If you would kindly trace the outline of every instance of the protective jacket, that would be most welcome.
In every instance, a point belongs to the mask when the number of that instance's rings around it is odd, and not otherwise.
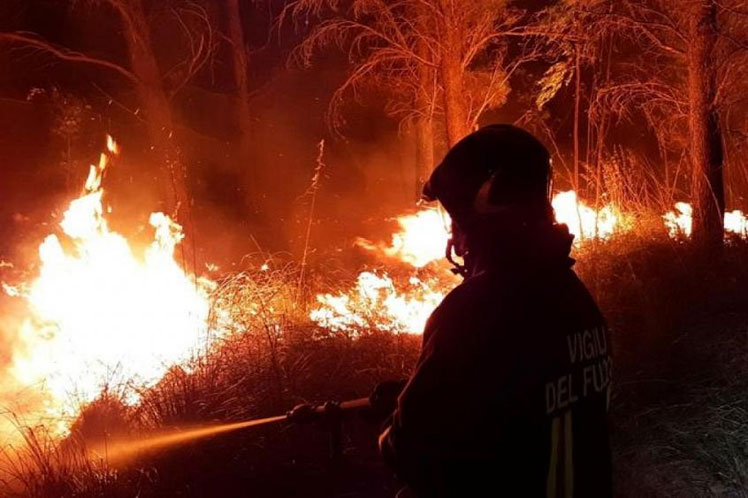
[[[508,237],[483,251],[486,256],[474,264],[475,272],[445,298],[428,320],[423,337],[422,351],[415,371],[399,397],[397,408],[379,442],[383,456],[418,497],[586,497],[603,498],[611,496],[611,468],[607,418],[611,386],[610,342],[605,322],[588,291],[572,270],[573,260],[568,257],[572,239],[564,225],[550,225]]]

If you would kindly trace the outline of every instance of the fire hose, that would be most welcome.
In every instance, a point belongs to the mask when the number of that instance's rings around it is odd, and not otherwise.
[[[323,422],[329,432],[329,443],[330,459],[335,460],[341,459],[343,450],[342,425],[343,416],[345,412],[353,411],[372,407],[371,397],[367,397],[341,402],[330,401],[317,405],[302,404],[295,407],[287,413],[285,419],[292,423],[301,424],[309,423],[319,420]]]
[[[317,420],[322,420],[329,431],[329,440],[330,458],[335,461],[342,456],[342,420],[345,412],[364,410],[368,411],[371,419],[382,421],[392,413],[397,403],[397,398],[405,386],[407,379],[380,382],[369,397],[340,402],[328,402],[317,405],[300,404],[286,414],[285,419],[295,423],[306,423]]]
[[[329,401],[319,404],[299,404],[285,414],[262,418],[221,424],[180,431],[132,440],[114,442],[101,448],[91,448],[90,452],[94,456],[112,461],[128,457],[135,454],[215,435],[250,428],[270,425],[285,421],[297,424],[306,424],[320,421],[328,431],[330,458],[335,461],[342,457],[343,449],[342,422],[348,412],[366,411],[372,420],[383,419],[390,415],[394,408],[397,396],[404,385],[405,381],[388,381],[378,384],[371,396],[341,402]]]

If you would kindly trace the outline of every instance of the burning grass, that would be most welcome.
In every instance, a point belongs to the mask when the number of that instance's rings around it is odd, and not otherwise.
[[[48,235],[39,247],[39,270],[35,278],[16,287],[16,295],[24,300],[27,310],[12,348],[6,373],[8,379],[0,388],[21,391],[31,389],[38,398],[36,408],[27,410],[24,417],[59,421],[54,431],[63,435],[68,429],[66,421],[78,414],[78,404],[92,402],[109,383],[130,382],[135,386],[149,386],[157,382],[170,366],[186,362],[202,348],[209,347],[209,340],[221,330],[209,331],[206,327],[210,306],[209,297],[216,285],[210,280],[191,276],[181,268],[175,258],[176,247],[183,239],[182,228],[163,213],[151,213],[149,221],[154,234],[152,242],[142,251],[137,251],[125,237],[109,228],[102,184],[105,172],[118,153],[118,145],[109,137],[106,153],[102,153],[98,164],[92,165],[82,195],[70,203],[59,224],[59,231]],[[129,403],[137,403],[137,392],[127,390]]]
[[[20,496],[162,496],[190,489],[206,490],[215,479],[233,483],[222,488],[228,497],[248,478],[256,496],[287,496],[304,491],[307,496],[335,496],[319,480],[328,475],[319,461],[326,451],[322,430],[285,427],[234,434],[146,454],[126,464],[67,457],[74,447],[70,441],[91,443],[104,425],[113,442],[112,428],[143,437],[163,431],[278,414],[300,401],[350,398],[366,394],[376,381],[407,375],[417,356],[419,337],[406,334],[393,334],[364,323],[354,333],[324,329],[307,317],[317,303],[313,286],[338,288],[349,280],[342,269],[336,283],[322,267],[312,270],[303,289],[298,287],[298,269],[294,264],[258,259],[251,269],[220,282],[212,306],[222,311],[212,316],[236,327],[213,350],[169,371],[159,383],[141,391],[138,405],[92,403],[73,428],[74,437],[63,441],[43,440],[36,431],[28,432],[25,447],[31,459],[13,468],[14,479],[6,478],[6,487]],[[748,433],[744,428],[745,386],[740,374],[748,371],[745,342],[748,277],[748,245],[738,238],[728,245],[721,261],[708,261],[687,242],[673,240],[653,221],[649,231],[644,223],[639,230],[606,242],[586,245],[577,250],[578,268],[612,323],[617,356],[614,437],[618,489],[621,496],[664,494],[717,495],[739,491],[745,483]],[[371,488],[367,496],[384,496],[392,483],[377,460],[373,445],[375,427],[349,425],[348,463]],[[281,477],[270,465],[283,469]]]
[[[732,235],[721,257],[708,258],[686,240],[676,240],[663,236],[658,221],[654,219],[604,247],[589,246],[579,257],[578,271],[591,287],[613,328],[616,382],[613,415],[613,438],[616,489],[618,496],[744,496],[748,466],[745,381],[748,370],[746,335],[748,328],[748,243],[739,237]]]
[[[180,451],[170,446],[141,444],[173,435],[185,442],[184,431],[214,432],[211,427],[229,422],[279,414],[302,401],[338,399],[368,394],[369,389],[380,379],[404,377],[416,359],[419,341],[374,330],[367,334],[350,335],[323,330],[309,320],[307,302],[313,302],[309,288],[298,289],[298,266],[272,261],[219,282],[213,300],[212,321],[229,323],[232,329],[209,350],[169,369],[158,383],[137,390],[138,402],[134,405],[127,394],[132,386],[113,386],[100,398],[86,405],[69,431],[71,436],[61,439],[41,426],[29,426],[18,419],[17,427],[24,440],[3,453],[0,469],[4,477],[0,482],[0,494],[11,496],[57,497],[78,496],[130,496],[145,491],[149,465]],[[156,496],[172,493],[161,484],[149,489]],[[124,461],[116,448],[132,448]],[[314,274],[308,282],[318,279]]]
[[[45,426],[30,418],[14,419],[20,441],[2,455],[0,489],[5,495],[38,497],[163,496],[211,489],[220,481],[226,497],[252,489],[257,496],[333,496],[352,492],[344,486],[334,494],[319,479],[321,446],[318,437],[287,426],[223,435],[196,444],[194,440],[245,420],[276,415],[301,402],[364,397],[378,381],[406,377],[417,359],[421,330],[429,313],[457,282],[440,259],[450,222],[436,210],[423,210],[398,218],[401,228],[387,245],[358,240],[370,263],[362,268],[333,267],[323,254],[302,263],[258,253],[243,260],[246,270],[211,280],[193,278],[174,259],[182,231],[164,215],[151,215],[156,238],[140,259],[122,236],[109,230],[102,201],[101,178],[116,149],[112,142],[89,178],[84,195],[72,203],[62,223],[63,234],[50,235],[41,248],[41,273],[28,288],[6,286],[32,306],[21,334],[27,355],[13,356],[10,370],[18,384],[40,390],[45,415],[58,410],[76,415],[73,422],[60,418]],[[652,491],[635,474],[644,471],[664,489],[671,473],[702,472],[701,487],[733,490],[744,484],[748,453],[730,439],[745,440],[740,424],[745,396],[718,366],[731,364],[736,372],[748,371],[734,331],[748,321],[748,247],[745,216],[738,211],[727,214],[727,248],[717,259],[707,259],[688,242],[690,219],[686,205],[678,205],[679,214],[646,211],[623,213],[611,203],[596,210],[579,201],[573,191],[555,197],[556,215],[579,237],[575,250],[579,270],[612,325],[616,357],[615,447],[620,494],[638,496]],[[356,496],[381,496],[392,483],[373,448],[376,428],[360,424],[349,429],[350,477],[363,473],[347,485],[368,487]],[[707,324],[721,323],[722,317],[732,317],[726,330],[685,336]],[[712,340],[724,345],[721,357],[707,354],[702,345]],[[80,381],[79,406],[70,404],[69,390]],[[130,448],[127,459],[116,458],[109,448]],[[663,458],[641,459],[661,447],[669,448]],[[704,428],[692,436],[676,427]],[[709,371],[708,382],[692,374]],[[85,360],[99,362],[90,369]]]

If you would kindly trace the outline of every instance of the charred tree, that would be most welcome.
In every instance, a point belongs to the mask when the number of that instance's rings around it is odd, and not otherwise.
[[[714,59],[714,50],[717,39],[717,6],[713,0],[695,0],[689,28],[690,42],[688,53],[689,124],[691,147],[692,175],[692,196],[694,204],[692,233],[694,240],[711,247],[720,246],[723,240],[724,226],[725,199],[723,179],[723,141],[718,110],[716,105],[717,75]]]

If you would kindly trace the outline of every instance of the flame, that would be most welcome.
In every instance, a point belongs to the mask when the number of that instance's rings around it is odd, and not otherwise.
[[[61,435],[67,430],[66,418],[77,414],[81,404],[93,401],[105,387],[121,381],[140,388],[156,384],[171,366],[183,363],[223,333],[208,327],[214,281],[186,274],[174,258],[175,251],[184,238],[182,227],[162,213],[151,213],[149,221],[153,231],[153,241],[142,251],[136,251],[125,237],[109,228],[104,210],[102,181],[120,147],[108,136],[106,150],[90,169],[82,196],[72,201],[59,224],[62,233],[48,235],[39,248],[40,267],[37,277],[27,284],[13,285],[1,283],[6,295],[24,299],[30,311],[18,331],[6,373],[12,385],[41,393],[43,404],[39,414],[62,422],[56,427]],[[361,246],[402,263],[405,270],[394,276],[383,272],[365,271],[359,274],[353,287],[336,293],[318,294],[308,318],[322,328],[354,337],[373,331],[414,334],[421,333],[430,314],[458,280],[433,262],[442,260],[452,224],[448,216],[437,209],[430,208],[396,218],[400,228],[386,246],[360,240]],[[609,204],[596,210],[579,200],[575,191],[559,192],[552,201],[558,223],[565,223],[580,245],[586,239],[606,239],[630,227],[621,211]],[[692,210],[688,203],[676,203],[675,211],[664,214],[664,223],[671,237],[691,236]],[[740,210],[725,214],[725,230],[748,238],[748,218]],[[135,403],[138,399],[137,389],[127,391],[126,402]],[[271,267],[265,262],[260,271],[269,272]],[[207,265],[211,272],[219,268]]]
[[[435,209],[427,209],[414,214],[397,218],[401,231],[392,236],[391,245],[383,251],[390,257],[395,257],[417,268],[423,267],[431,262],[444,257],[444,249],[450,237],[449,227],[451,223],[447,214]]]
[[[666,227],[671,238],[676,238],[682,235],[690,237],[692,230],[692,207],[690,204],[683,202],[677,202],[675,205],[675,211],[668,212],[663,217]]]
[[[367,249],[388,257],[396,259],[415,268],[422,268],[437,260],[444,258],[445,248],[451,234],[450,228],[451,222],[449,215],[435,208],[427,208],[413,214],[409,214],[396,218],[401,230],[393,234],[389,246],[376,245],[365,239],[358,239],[357,244]],[[612,205],[606,205],[597,211],[578,200],[576,192],[568,191],[556,194],[552,201],[556,219],[560,223],[566,224],[578,245],[584,239],[608,239],[618,230],[623,228],[622,217]]]
[[[693,208],[690,203],[682,202],[675,203],[675,210],[667,213],[663,216],[664,222],[671,238],[676,238],[683,236],[690,237],[692,233],[693,215]],[[741,210],[735,210],[730,212],[726,212],[724,216],[724,226],[725,234],[733,234],[744,239],[748,239],[748,218]]]
[[[724,225],[726,232],[733,233],[742,238],[747,239],[748,237],[748,218],[741,210],[735,210],[730,212],[725,213],[724,221]]]
[[[403,284],[396,284],[392,277],[386,274],[379,275],[371,272],[363,272],[358,276],[356,284],[352,289],[334,294],[317,294],[317,305],[310,313],[311,320],[324,329],[356,335],[371,330],[414,334],[421,333],[431,312],[456,283],[456,278],[446,272],[425,282],[414,274]],[[357,240],[359,245],[386,257],[396,259],[413,269],[420,269],[444,258],[445,247],[450,236],[451,221],[448,215],[433,208],[427,208],[416,213],[402,216],[397,219],[401,231],[394,233],[388,246],[374,244],[364,239]],[[610,204],[597,211],[578,201],[576,192],[570,191],[557,194],[553,200],[557,221],[567,224],[571,233],[575,234],[578,245],[584,239],[596,238],[607,239],[622,227],[621,217]]]
[[[444,291],[436,288],[437,284],[424,281],[414,276],[409,279],[407,285],[399,289],[388,274],[379,275],[372,272],[362,272],[358,277],[354,291],[343,294],[321,294],[317,296],[318,307],[311,311],[310,318],[321,327],[336,332],[345,332],[355,335],[365,330],[375,330],[388,332],[417,334],[421,333],[428,317],[445,295]]]
[[[443,276],[426,282],[413,275],[405,285],[396,284],[390,275],[362,272],[353,289],[335,294],[318,294],[317,306],[310,314],[310,318],[319,326],[330,330],[351,333],[361,333],[367,330],[414,333],[421,332],[430,313],[455,284],[455,280]],[[397,218],[401,230],[393,235],[389,246],[376,245],[361,239],[358,244],[389,258],[394,258],[417,270],[443,258],[444,249],[450,234],[448,228],[451,223],[448,216],[430,208]],[[578,199],[575,191],[557,193],[552,200],[556,220],[567,225],[578,246],[588,239],[610,239],[615,233],[629,229],[631,225],[619,209],[610,204],[596,210]],[[676,211],[664,215],[665,224],[671,237],[691,236],[692,207],[686,203],[676,203]],[[748,238],[748,218],[740,210],[725,214],[725,231]]]
[[[396,259],[416,268],[422,268],[435,261],[444,257],[446,244],[451,236],[451,221],[448,214],[435,208],[426,208],[415,213],[401,216],[397,220],[400,230],[392,235],[391,241],[388,246],[374,244],[367,240],[362,238],[357,239],[356,244],[368,250],[377,252],[387,257]]]
[[[575,235],[575,240],[578,244],[584,239],[608,239],[620,226],[620,217],[612,205],[606,205],[597,211],[578,200],[576,192],[572,191],[558,193],[553,199],[552,203],[555,213],[556,220],[560,223],[566,224],[571,234]]]
[[[60,223],[62,235],[50,234],[39,247],[40,267],[38,276],[20,291],[29,306],[30,315],[22,324],[8,373],[19,386],[35,388],[43,394],[43,415],[59,419],[75,415],[80,404],[94,400],[108,383],[129,382],[141,387],[151,385],[161,378],[171,366],[187,360],[207,339],[207,322],[210,304],[209,294],[216,284],[206,279],[197,279],[185,273],[174,258],[174,251],[183,238],[181,227],[163,213],[151,213],[150,224],[154,230],[154,239],[139,257],[124,236],[110,230],[104,216],[102,181],[104,172],[119,149],[114,140],[107,137],[107,153],[101,155],[98,165],[91,166],[83,196],[71,202]],[[131,393],[126,401],[135,402],[138,397]]]

